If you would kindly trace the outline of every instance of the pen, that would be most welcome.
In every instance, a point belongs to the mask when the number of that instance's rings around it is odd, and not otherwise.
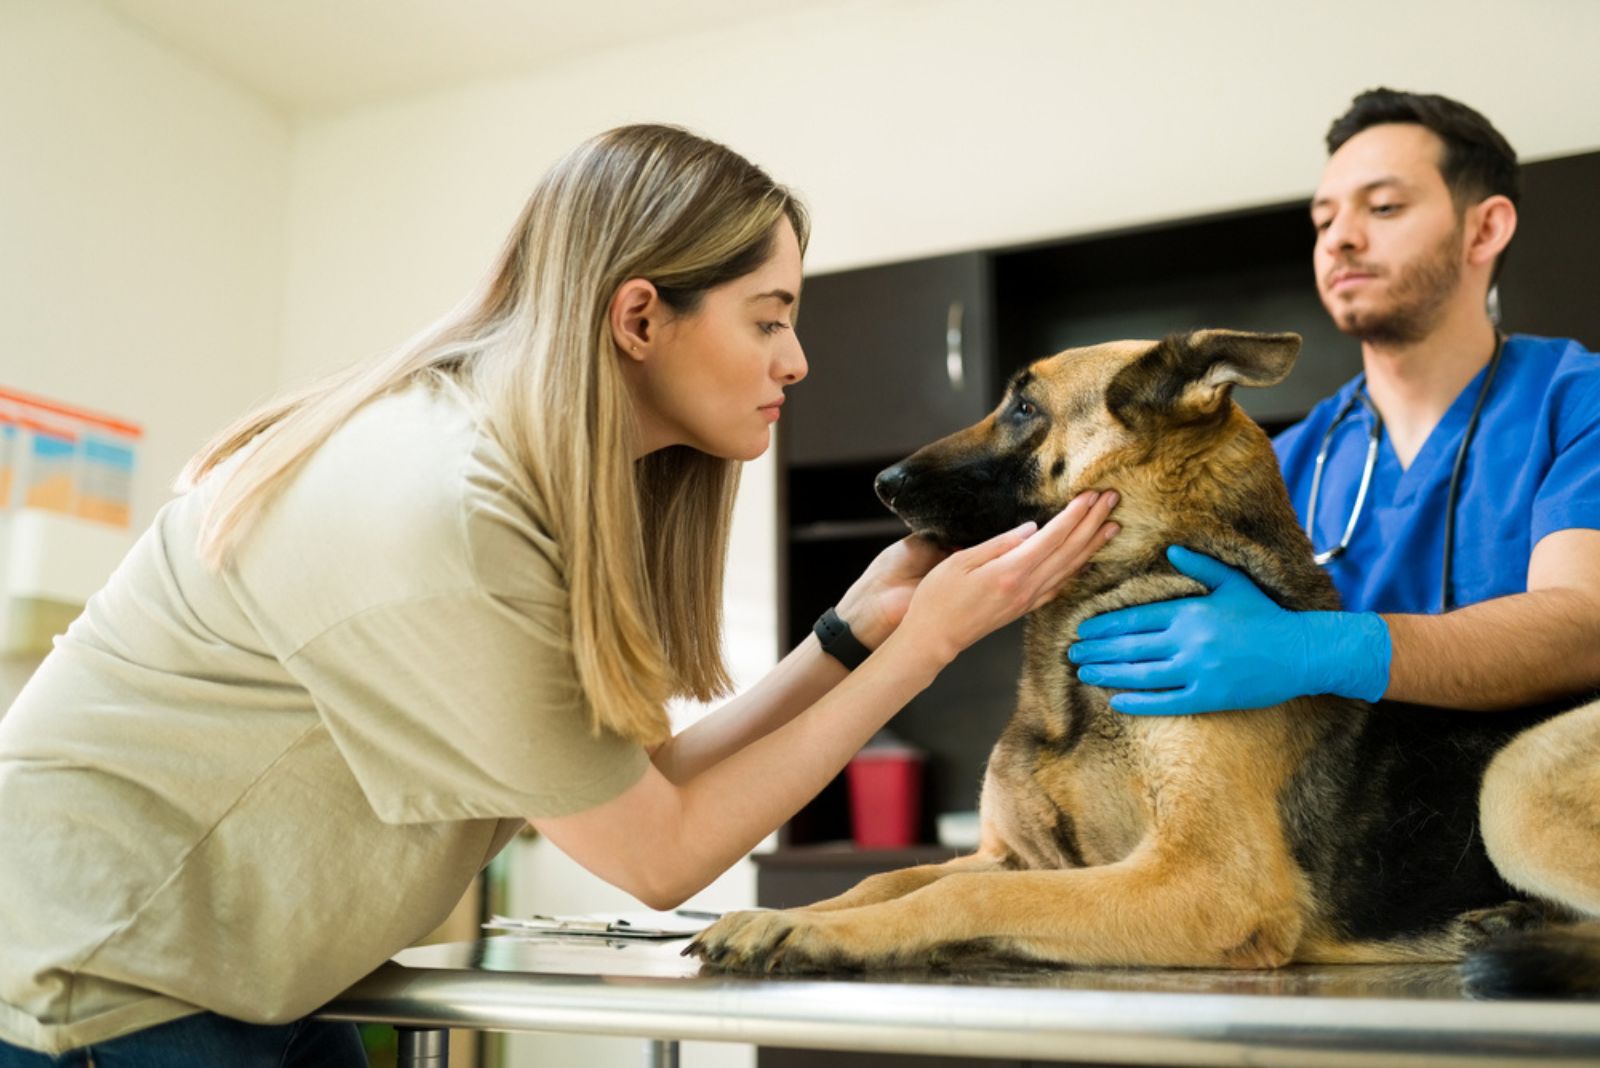
[[[721,913],[690,909],[681,908],[674,910],[674,914],[685,918],[694,919],[716,920],[721,918]]]

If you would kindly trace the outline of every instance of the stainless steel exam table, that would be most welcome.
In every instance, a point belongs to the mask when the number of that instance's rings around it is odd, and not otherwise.
[[[551,1031],[646,1038],[646,1063],[674,1067],[679,1040],[704,1040],[829,1050],[856,1050],[1075,1062],[1174,1065],[1575,1065],[1600,1063],[1600,1001],[1480,1001],[1464,996],[1452,965],[1294,967],[1274,972],[1090,969],[804,978],[701,975],[696,961],[679,956],[684,943],[496,937],[407,950],[322,1009],[323,1018],[392,1024],[400,1030],[401,1066],[443,1065],[448,1027],[507,1032]]]

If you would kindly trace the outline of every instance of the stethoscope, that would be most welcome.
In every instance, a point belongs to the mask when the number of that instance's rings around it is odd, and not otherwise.
[[[1316,551],[1313,543],[1315,563],[1325,565],[1345,552],[1351,540],[1368,495],[1377,459],[1382,430],[1382,418],[1368,396],[1363,376],[1351,397],[1339,410],[1323,435],[1316,456],[1306,516],[1307,535],[1314,539],[1314,524],[1322,479],[1331,441],[1336,430],[1360,402],[1372,417],[1362,473],[1353,507],[1338,543],[1328,550]],[[1497,332],[1495,348],[1454,459],[1447,496],[1441,575],[1440,612],[1449,611],[1453,601],[1451,586],[1452,578],[1456,503],[1466,454],[1477,427],[1482,409],[1499,365],[1506,336]]]

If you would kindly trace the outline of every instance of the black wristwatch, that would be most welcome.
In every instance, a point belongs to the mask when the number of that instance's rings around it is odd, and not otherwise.
[[[829,607],[816,622],[813,629],[819,640],[823,651],[837,660],[848,669],[853,670],[866,660],[871,651],[856,638],[848,624],[838,616],[835,608]]]

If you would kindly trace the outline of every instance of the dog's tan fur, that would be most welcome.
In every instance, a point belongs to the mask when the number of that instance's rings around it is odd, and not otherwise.
[[[1162,342],[1121,342],[1061,353],[1036,363],[1014,383],[1000,409],[978,424],[922,449],[902,464],[926,482],[955,475],[976,458],[1016,464],[1017,499],[995,513],[994,525],[1054,513],[1084,489],[1116,489],[1121,530],[1059,598],[1029,617],[1017,710],[992,751],[981,796],[982,843],[971,857],[871,877],[841,896],[798,910],[730,914],[705,932],[690,950],[722,968],[796,971],[919,966],[972,959],[1208,967],[1276,967],[1291,961],[1343,962],[1454,959],[1493,932],[1529,919],[1498,879],[1449,921],[1374,938],[1347,913],[1346,829],[1325,826],[1335,807],[1371,820],[1346,767],[1370,708],[1335,697],[1302,698],[1276,708],[1186,717],[1130,717],[1109,710],[1107,692],[1081,684],[1064,654],[1082,620],[1111,609],[1205,592],[1164,563],[1166,546],[1178,542],[1241,567],[1282,604],[1299,609],[1337,609],[1337,596],[1298,527],[1266,436],[1231,401],[1233,384],[1268,385],[1288,372],[1299,338],[1211,331]],[[971,543],[986,532],[953,530],[982,489],[948,506],[896,507],[915,526],[951,543]],[[1516,838],[1526,817],[1503,813],[1507,838]]]
[[[1496,756],[1486,772],[1481,796],[1482,832],[1490,854],[1511,883],[1542,898],[1562,902],[1586,914],[1600,917],[1600,744],[1600,704],[1593,704],[1550,720],[1521,734]]]

